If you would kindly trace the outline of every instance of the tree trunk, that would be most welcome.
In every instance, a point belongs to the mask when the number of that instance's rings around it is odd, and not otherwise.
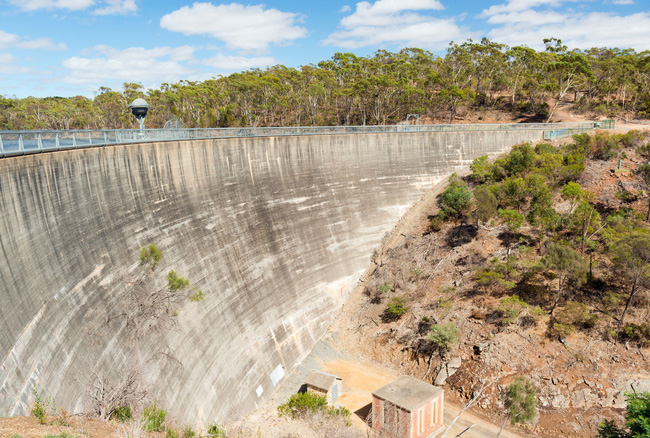
[[[560,100],[559,98],[555,103],[549,114],[548,119],[547,117],[546,123],[549,123],[553,115],[555,110],[559,104]]]
[[[557,305],[559,301],[561,295],[562,289],[562,282],[560,278],[559,281],[558,288],[555,300],[551,309],[550,314],[552,316]]]
[[[623,313],[619,322],[620,325],[622,326],[627,312],[631,304],[635,294],[637,291],[637,284],[636,279],[632,285],[632,289],[629,296],[624,309]]]

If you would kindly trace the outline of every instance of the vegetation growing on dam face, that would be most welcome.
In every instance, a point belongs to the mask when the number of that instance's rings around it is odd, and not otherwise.
[[[395,53],[379,49],[373,56],[360,57],[350,53],[337,53],[331,59],[296,69],[278,65],[263,70],[255,69],[203,81],[185,81],[163,85],[158,89],[144,90],[141,84],[125,83],[122,91],[101,87],[93,100],[79,96],[67,99],[58,97],[14,99],[7,97],[0,98],[0,130],[43,129],[101,129],[134,128],[137,124],[127,105],[137,97],[144,96],[151,106],[147,122],[147,127],[160,128],[172,117],[178,117],[186,127],[201,127],[389,124],[404,121],[408,114],[419,114],[423,120],[452,123],[464,109],[475,114],[474,120],[482,121],[487,111],[501,110],[520,120],[546,121],[551,119],[561,100],[575,100],[575,109],[610,116],[625,115],[647,117],[650,113],[650,65],[648,53],[614,48],[570,49],[554,38],[545,40],[546,50],[539,51],[523,46],[510,47],[485,38],[478,42],[451,43],[445,55],[440,57],[419,48],[407,48]]]
[[[155,341],[177,327],[177,314],[188,301],[200,301],[205,298],[202,291],[190,285],[190,281],[180,275],[173,269],[169,270],[164,280],[159,278],[157,269],[163,258],[163,251],[155,244],[149,244],[139,251],[140,266],[134,274],[126,275],[123,279],[125,292],[116,299],[107,298],[101,301],[101,305],[89,312],[85,326],[89,335],[101,343],[108,333],[118,333],[126,348],[124,362],[119,370],[113,370],[112,375],[93,371],[84,385],[89,405],[88,409],[101,419],[106,420],[116,416],[123,417],[125,413],[140,408],[151,392],[155,392],[155,385],[148,381],[146,369],[152,367],[154,363],[164,362],[164,365],[181,370],[180,362],[168,346],[158,345]],[[154,348],[145,350],[140,347],[147,341],[154,341]],[[151,416],[159,411],[154,403],[150,410]]]
[[[570,430],[575,436],[630,436],[630,426],[619,426],[623,419],[602,423],[626,407],[625,394],[633,387],[644,401],[650,386],[647,362],[650,355],[650,240],[648,184],[644,174],[650,146],[650,132],[630,131],[623,134],[581,134],[559,144],[522,144],[493,161],[484,156],[473,161],[469,174],[452,176],[437,198],[438,208],[428,212],[428,221],[386,250],[365,288],[366,297],[353,312],[363,313],[353,331],[354,344],[372,358],[391,361],[415,377],[446,385],[450,399],[464,403],[487,382],[493,382],[478,405],[496,422],[536,424],[525,433],[543,437],[560,436]],[[405,312],[374,324],[392,308],[395,297],[409,303]],[[523,376],[527,383],[519,382],[520,395],[503,390]],[[517,401],[522,414],[507,411]],[[537,396],[524,396],[526,387]],[[539,417],[530,413],[536,407]],[[635,412],[642,410],[627,404]]]

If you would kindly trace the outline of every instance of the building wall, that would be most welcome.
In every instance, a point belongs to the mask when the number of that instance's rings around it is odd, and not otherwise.
[[[492,132],[460,132],[339,135],[245,138],[140,144],[59,152],[0,159],[0,415],[25,414],[32,402],[32,384],[72,412],[84,410],[84,385],[94,371],[116,378],[123,372],[131,352],[117,329],[92,340],[88,335],[88,320],[92,313],[122,302],[128,291],[124,280],[138,271],[138,249],[153,242],[165,253],[158,271],[162,277],[172,268],[205,292],[205,300],[179,308],[176,330],[143,341],[138,348],[142,357],[164,348],[180,361],[181,368],[168,361],[147,367],[149,382],[166,382],[153,394],[171,415],[199,422],[223,421],[252,410],[272,393],[276,384],[303,359],[326,330],[383,237],[422,194],[453,172],[465,168],[477,156],[502,152],[523,141],[541,139],[541,131]]]
[[[328,404],[332,404],[332,392],[331,390],[327,391],[310,385],[307,386],[307,391],[310,393],[325,397]]]
[[[372,427],[376,430],[396,437],[419,438],[424,438],[428,437],[443,427],[444,397],[444,392],[437,397],[426,403],[419,409],[413,412],[409,412],[399,408],[387,401],[373,395],[372,406]],[[399,421],[395,421],[398,415]],[[423,423],[419,423],[422,417]]]
[[[418,438],[428,437],[443,426],[444,395],[442,394],[424,405],[419,409],[412,413],[412,418],[411,437]],[[421,425],[420,421],[420,417],[423,421]]]

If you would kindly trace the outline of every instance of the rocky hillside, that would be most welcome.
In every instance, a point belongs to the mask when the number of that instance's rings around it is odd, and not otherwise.
[[[340,339],[346,348],[399,367],[401,371],[445,387],[449,399],[465,404],[483,388],[474,411],[497,424],[511,422],[503,406],[507,386],[521,376],[535,387],[537,415],[529,421],[519,421],[524,435],[544,437],[594,437],[604,417],[621,422],[626,406],[625,391],[650,392],[650,293],[645,289],[650,282],[650,239],[647,221],[650,177],[648,132],[632,131],[625,134],[587,133],[555,144],[520,145],[492,163],[485,157],[475,160],[468,175],[453,176],[417,225],[404,232],[376,256],[372,274],[346,310],[347,320]]]

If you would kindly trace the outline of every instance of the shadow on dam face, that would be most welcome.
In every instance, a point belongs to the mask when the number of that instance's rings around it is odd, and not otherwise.
[[[178,360],[177,366],[158,361],[145,368],[158,402],[184,421],[224,421],[254,409],[272,393],[276,384],[303,359],[326,330],[383,237],[416,200],[434,184],[481,155],[503,152],[519,142],[541,139],[542,131],[490,131],[266,137],[155,143],[70,151],[0,159],[0,416],[25,414],[31,405],[33,385],[73,413],[85,410],[87,389],[84,385],[95,371],[117,378],[126,368],[129,347],[118,328],[98,339],[88,335],[87,320],[94,310],[120,302],[129,291],[123,279],[138,269],[138,250],[153,242],[165,253],[158,269],[163,275],[172,268],[206,293],[203,301],[184,304],[177,313],[175,329],[148,339],[138,348],[142,357],[162,349]]]

